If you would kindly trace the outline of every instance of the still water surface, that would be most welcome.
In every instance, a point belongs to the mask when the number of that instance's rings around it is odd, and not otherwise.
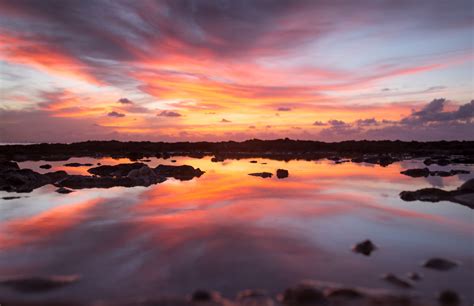
[[[449,177],[410,178],[399,173],[405,169],[424,166],[420,160],[406,161],[383,167],[377,165],[346,163],[337,165],[330,161],[279,161],[260,159],[254,165],[246,159],[212,163],[209,158],[197,159],[182,157],[172,164],[169,160],[153,159],[148,164],[153,167],[159,164],[191,165],[207,172],[202,176],[189,181],[168,180],[164,183],[148,187],[99,189],[85,189],[66,195],[54,193],[54,186],[46,186],[15,200],[0,200],[0,274],[3,279],[30,276],[77,275],[81,278],[78,283],[46,294],[30,295],[17,293],[7,288],[0,288],[0,296],[30,300],[66,299],[81,302],[120,300],[165,295],[186,295],[199,288],[216,290],[229,297],[246,288],[260,288],[274,294],[305,279],[310,279],[376,288],[398,289],[380,279],[384,273],[394,273],[402,277],[411,271],[423,274],[423,280],[415,284],[414,294],[430,299],[442,289],[455,289],[469,303],[473,302],[474,265],[473,214],[471,209],[450,202],[430,203],[400,201],[399,191],[435,186],[444,189],[455,189],[474,174]],[[432,257],[443,257],[462,263],[459,267],[445,272],[431,271],[421,267],[421,262]],[[64,170],[71,174],[87,174],[88,167],[71,168],[62,166],[65,162],[49,162],[54,168],[45,171],[38,166],[46,162],[23,162],[19,166],[41,172]],[[368,257],[353,253],[350,248],[354,243],[370,238],[380,248]],[[288,169],[291,175],[286,179],[251,177],[247,173],[267,171],[274,173],[279,168]],[[114,164],[129,163],[128,159],[104,159],[74,158],[67,162]],[[457,166],[453,168],[474,171],[474,167]],[[431,166],[431,170],[450,168]],[[0,197],[13,195],[2,192]]]

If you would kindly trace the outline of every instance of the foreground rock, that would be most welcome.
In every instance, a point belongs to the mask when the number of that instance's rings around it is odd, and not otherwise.
[[[41,293],[54,290],[77,282],[79,278],[76,276],[56,276],[47,278],[40,277],[24,278],[16,279],[12,279],[0,281],[0,285],[7,287],[19,292],[24,293]]]
[[[400,198],[405,201],[414,201],[418,200],[420,201],[431,202],[448,201],[460,204],[471,208],[472,210],[474,207],[474,179],[470,179],[462,185],[456,190],[448,191],[436,188],[426,188],[414,191],[404,191],[400,193]]]
[[[185,181],[193,179],[193,178],[202,176],[205,172],[199,169],[200,168],[195,169],[194,167],[187,165],[178,166],[164,165],[158,165],[154,170],[156,174],[162,176],[167,177],[171,177],[176,179]]]
[[[457,263],[446,259],[440,258],[432,258],[428,260],[423,264],[424,267],[432,269],[441,271],[445,271],[450,270],[458,266],[458,264]]]
[[[280,179],[286,178],[290,175],[289,174],[288,170],[282,169],[278,169],[276,172],[277,178]]]
[[[265,178],[271,178],[273,174],[268,172],[261,172],[257,173],[251,173],[247,175],[254,176]]]
[[[423,177],[434,176],[447,177],[462,174],[468,174],[471,172],[466,170],[455,169],[448,171],[431,171],[427,168],[419,168],[417,169],[410,169],[400,172],[402,174],[412,177]]]
[[[366,240],[362,242],[356,244],[352,249],[354,252],[364,254],[362,255],[370,256],[370,255],[376,248],[375,244],[372,243],[371,240]]]
[[[0,190],[4,191],[11,192],[25,193],[30,192],[37,188],[53,183],[67,175],[64,171],[59,171],[45,174],[41,174],[29,169],[18,169],[16,170],[8,170],[1,173],[0,178]]]
[[[143,167],[147,167],[147,165],[143,163],[129,163],[129,164],[107,165],[102,165],[98,167],[91,168],[87,170],[89,173],[100,176],[117,177],[121,177],[126,176],[128,175],[130,171],[142,168]]]

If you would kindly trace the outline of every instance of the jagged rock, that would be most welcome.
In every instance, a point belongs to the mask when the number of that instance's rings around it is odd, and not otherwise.
[[[424,267],[436,270],[442,271],[446,271],[454,268],[458,266],[458,264],[457,263],[446,259],[440,258],[431,258],[424,263],[423,266]]]
[[[78,281],[78,276],[56,276],[47,278],[39,277],[12,279],[0,281],[0,285],[8,287],[19,292],[26,293],[38,293],[50,291],[72,284]]]
[[[156,174],[160,176],[167,177],[172,177],[176,179],[185,181],[186,180],[190,180],[196,177],[200,177],[201,175],[205,173],[198,168],[196,170],[194,167],[187,165],[178,166],[164,165],[159,165],[154,169]]]
[[[256,176],[264,178],[271,178],[273,174],[268,172],[261,172],[257,173],[253,173],[247,174],[251,176]]]
[[[354,246],[352,250],[357,253],[360,253],[365,255],[368,256],[375,250],[376,250],[376,246],[370,241],[372,240],[365,240],[365,241],[358,243]]]
[[[403,288],[410,289],[408,288],[413,288],[413,285],[409,282],[400,278],[397,276],[393,274],[390,273],[383,276],[383,279],[392,284],[398,287]]]
[[[290,175],[289,174],[288,170],[282,169],[278,169],[276,172],[276,174],[277,178],[281,179],[286,178]]]
[[[461,304],[461,300],[459,296],[455,291],[449,290],[445,290],[441,292],[438,297],[438,300],[441,306],[457,306]]]
[[[45,165],[40,165],[39,168],[44,169],[50,169],[53,167],[49,164],[43,164]]]
[[[117,177],[124,177],[128,175],[130,171],[134,170],[139,169],[147,165],[143,163],[127,163],[129,164],[107,165],[103,165],[101,166],[88,169],[88,172],[92,174],[100,176]]]

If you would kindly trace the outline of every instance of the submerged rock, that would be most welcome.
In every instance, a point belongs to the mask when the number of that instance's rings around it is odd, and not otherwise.
[[[402,279],[395,275],[391,273],[384,275],[383,278],[386,281],[398,287],[403,288],[410,289],[408,288],[413,288],[412,284],[409,282],[403,279]]]
[[[438,300],[441,306],[457,306],[461,304],[461,300],[459,296],[455,291],[449,290],[445,290],[441,292],[438,297]]]
[[[40,165],[39,168],[44,169],[50,169],[53,167],[49,164],[43,164],[45,165]]]
[[[251,173],[247,175],[254,176],[265,178],[271,178],[273,174],[268,172],[261,172],[257,173]]]
[[[76,276],[54,276],[47,278],[39,277],[25,278],[4,280],[0,282],[0,285],[10,288],[19,292],[26,293],[38,293],[45,292],[57,289],[77,282],[79,278]]]
[[[431,258],[424,263],[423,266],[424,267],[436,270],[442,271],[446,271],[454,268],[458,266],[458,264],[457,263],[446,259],[440,258]]]
[[[281,179],[286,178],[290,175],[289,174],[288,170],[282,169],[278,169],[276,172],[276,174],[277,178]]]
[[[370,255],[376,248],[375,244],[372,243],[371,240],[366,240],[356,244],[352,249],[354,252],[363,254],[367,256],[371,256]]]

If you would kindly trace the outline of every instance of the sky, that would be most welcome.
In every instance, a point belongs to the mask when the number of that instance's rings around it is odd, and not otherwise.
[[[312,0],[80,0],[0,0],[0,142],[69,142],[89,140],[209,141],[286,138],[331,141],[370,139],[431,140],[474,140],[474,3],[470,0],[435,1],[427,0],[332,1]]]

